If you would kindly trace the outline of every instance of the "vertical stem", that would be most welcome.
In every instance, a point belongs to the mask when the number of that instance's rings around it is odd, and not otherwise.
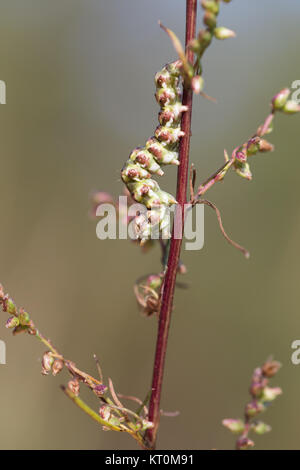
[[[182,237],[174,239],[174,227],[171,242],[166,273],[164,283],[158,329],[152,384],[152,391],[150,399],[149,414],[149,420],[153,422],[154,427],[148,430],[145,437],[147,446],[151,449],[155,448],[160,418],[160,403],[166,351],[167,349],[168,335],[172,311],[177,271],[182,242]],[[188,106],[188,111],[183,114],[181,127],[185,134],[181,139],[179,152],[180,164],[178,169],[176,198],[182,210],[182,230],[183,232],[184,210],[184,205],[186,201],[189,164],[189,157],[193,92],[190,87],[185,87],[183,93],[182,104]],[[196,28],[197,6],[197,0],[186,0],[186,32],[185,45],[195,37]],[[193,55],[192,51],[187,50],[188,61],[193,62]]]

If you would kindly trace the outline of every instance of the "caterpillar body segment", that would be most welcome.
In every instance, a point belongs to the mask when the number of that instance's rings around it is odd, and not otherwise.
[[[144,147],[137,147],[132,151],[121,172],[122,179],[134,200],[146,206],[147,210],[146,215],[137,216],[135,220],[135,228],[138,237],[142,243],[149,239],[153,226],[157,226],[163,237],[169,229],[169,223],[166,216],[167,208],[177,203],[174,197],[161,189],[156,181],[152,179],[153,175],[163,176],[162,167],[166,165],[179,165],[179,142],[184,133],[181,129],[181,116],[188,108],[181,104],[180,75],[181,71],[181,61],[177,61],[167,65],[155,75],[156,90],[155,97],[161,109],[158,116],[159,123],[153,136],[148,139]]]

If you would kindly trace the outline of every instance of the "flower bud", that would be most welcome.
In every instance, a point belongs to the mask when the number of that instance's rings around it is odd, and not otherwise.
[[[99,409],[99,414],[102,419],[106,421],[110,421],[109,420],[111,413],[111,409],[106,405],[102,405]]]
[[[264,388],[262,383],[260,382],[255,381],[251,384],[249,392],[255,398],[260,397],[262,394],[263,388]]]
[[[274,400],[280,395],[282,394],[282,390],[280,387],[276,387],[272,388],[270,387],[266,387],[263,389],[262,400],[265,402],[270,402]]]
[[[64,364],[63,360],[59,359],[56,359],[53,364],[52,368],[52,372],[53,376],[56,376],[63,368]]]
[[[245,414],[250,418],[255,416],[263,411],[264,411],[264,406],[261,402],[253,401],[249,403],[248,403],[245,408]]]
[[[28,327],[22,325],[18,325],[18,326],[14,328],[12,333],[14,336],[18,334],[22,333],[26,331],[28,331]]]
[[[157,289],[160,288],[162,282],[162,278],[161,276],[156,274],[149,275],[146,281],[148,286],[153,289]]]
[[[298,105],[295,101],[291,100],[287,101],[282,110],[285,114],[294,114],[300,112],[300,105]]]
[[[199,40],[197,39],[192,39],[189,43],[188,45],[189,49],[193,51],[194,53],[199,54],[201,51],[201,44]]]
[[[249,449],[249,448],[254,446],[254,442],[248,438],[241,438],[237,441],[236,446],[237,450],[245,450]]]
[[[260,138],[258,137],[252,137],[247,143],[247,154],[248,156],[256,154],[260,149]]]
[[[215,14],[216,16],[219,12],[219,3],[213,0],[202,0],[201,4],[203,8],[205,10]]]
[[[252,180],[252,174],[248,162],[242,163],[237,161],[234,163],[234,167],[237,174],[242,177],[249,180]]]
[[[96,385],[93,389],[93,390],[98,397],[102,397],[107,390],[107,387],[103,384],[100,384]]]
[[[202,77],[203,76],[197,75],[192,78],[191,85],[192,88],[195,93],[195,94],[199,94],[203,89],[204,85],[204,81]]]
[[[269,360],[265,362],[261,369],[263,375],[268,378],[271,378],[276,375],[279,370],[281,367],[281,363],[277,361],[273,360]]]
[[[80,389],[80,385],[78,379],[74,378],[68,382],[68,388],[75,396],[79,396]]]
[[[245,428],[245,425],[243,421],[239,419],[224,419],[222,422],[223,425],[233,433],[235,434],[239,434],[243,432]]]
[[[275,95],[272,100],[273,109],[276,110],[282,110],[286,103],[290,94],[290,90],[287,88],[285,88]]]
[[[236,33],[233,31],[225,27],[218,27],[214,30],[214,34],[217,39],[222,40],[228,39],[231,38],[236,37]]]
[[[266,433],[271,431],[271,426],[270,426],[265,423],[261,421],[254,423],[251,425],[251,429],[257,434],[262,435]]]
[[[16,328],[19,324],[19,318],[15,316],[11,316],[13,317],[8,318],[5,325],[7,329]]]
[[[30,323],[30,318],[28,313],[24,311],[25,310],[21,308],[20,310],[19,317],[18,316],[20,324],[24,326],[28,326]]]
[[[16,306],[13,300],[7,295],[5,295],[3,299],[3,311],[8,313],[12,315],[16,315]]]
[[[264,139],[261,139],[259,145],[259,151],[263,153],[268,152],[272,152],[274,149],[274,145],[271,144],[271,143]]]
[[[215,28],[217,23],[217,19],[215,14],[209,11],[206,11],[206,12],[203,19],[204,24],[211,30]]]
[[[245,163],[247,160],[247,156],[243,151],[240,151],[236,152],[235,156],[236,160],[237,160],[242,163]]]
[[[4,290],[2,284],[0,284],[0,301],[1,303],[4,297]]]
[[[42,358],[42,374],[44,375],[48,375],[51,370],[54,360],[51,351],[46,351],[48,352],[45,352]]]

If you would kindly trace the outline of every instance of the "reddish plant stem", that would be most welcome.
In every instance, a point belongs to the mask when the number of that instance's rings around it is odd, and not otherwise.
[[[182,241],[182,237],[174,239],[174,228],[171,241],[167,267],[164,283],[159,320],[152,384],[152,391],[150,399],[149,412],[149,420],[155,424],[153,428],[148,430],[145,437],[147,447],[151,449],[155,449],[160,417],[160,402],[164,371],[165,358],[167,347],[169,329],[172,310],[178,264],[180,256]],[[186,133],[181,139],[179,152],[180,162],[177,179],[177,190],[176,199],[182,210],[182,232],[183,230],[184,207],[187,197],[187,190],[189,167],[189,157],[193,92],[190,87],[185,87],[183,93],[182,104],[188,106],[188,111],[183,114],[181,129]],[[185,46],[195,37],[196,29],[197,5],[197,0],[186,0],[186,31]],[[193,60],[193,55],[192,51],[187,50],[188,59],[192,64]]]

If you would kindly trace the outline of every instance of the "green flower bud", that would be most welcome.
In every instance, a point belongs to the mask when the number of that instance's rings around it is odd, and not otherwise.
[[[3,305],[2,307],[4,312],[8,312],[7,313],[12,315],[16,315],[16,306],[13,300],[7,295],[5,295],[3,299]]]
[[[225,27],[218,27],[214,30],[214,34],[217,39],[222,40],[228,39],[231,38],[236,37],[236,33],[233,31]]]
[[[20,313],[18,319],[19,317],[20,324],[24,326],[28,326],[30,323],[30,318],[29,314],[22,309],[20,309]]]
[[[245,414],[250,418],[255,416],[263,411],[264,411],[265,407],[264,407],[263,403],[257,401],[253,401],[249,403],[248,403],[245,408]]]
[[[275,95],[272,100],[273,109],[276,110],[282,110],[282,109],[285,105],[287,102],[288,98],[290,94],[290,90],[287,88],[285,88]]]
[[[245,424],[242,420],[238,419],[224,419],[222,422],[222,424],[234,434],[240,434],[244,431],[245,427]]]
[[[254,442],[248,438],[244,437],[242,437],[237,441],[236,446],[237,450],[247,450],[252,447],[254,446]]]
[[[189,49],[191,50],[198,55],[200,53],[201,49],[201,44],[198,39],[192,39],[189,43]]]
[[[212,13],[216,15],[219,13],[219,3],[213,0],[202,0],[201,4],[202,4],[203,9]]]
[[[15,316],[13,316],[7,319],[6,324],[5,323],[6,328],[10,329],[15,328],[19,325],[19,318]]]
[[[251,425],[251,429],[257,434],[262,435],[266,433],[271,431],[271,426],[270,426],[265,423],[261,421],[254,423]]]
[[[256,154],[260,149],[260,138],[258,137],[253,137],[255,138],[251,138],[247,143],[247,155],[250,156]]]
[[[196,94],[199,94],[203,89],[204,85],[204,81],[202,76],[198,75],[197,75],[192,78],[191,86],[193,90]]]
[[[172,164],[178,165],[179,141],[185,134],[181,129],[180,122],[182,113],[187,111],[187,107],[182,105],[179,87],[179,81],[183,62],[179,60],[165,66],[162,70],[155,75],[156,91],[156,99],[160,106],[159,120],[160,124],[155,131],[155,135],[147,141],[145,147],[134,149],[124,166],[121,173],[122,179],[134,200],[143,204],[149,209],[146,217],[142,214],[136,217],[134,226],[137,236],[143,243],[150,237],[153,227],[158,224],[160,232],[167,230],[168,222],[164,223],[167,207],[176,203],[175,197],[160,189],[157,182],[151,179],[151,174],[163,175],[161,165]],[[202,86],[201,78],[193,78],[193,68],[190,63],[190,75],[197,90]],[[154,214],[149,211],[157,206],[160,208],[158,213]]]
[[[281,388],[277,387],[272,388],[270,387],[265,387],[263,390],[262,397],[262,401],[265,402],[270,402],[275,400],[278,396],[282,394],[282,392]]]
[[[294,101],[290,100],[288,101],[287,101],[282,110],[285,114],[294,114],[300,112],[300,105],[299,105]]]
[[[203,19],[204,24],[211,30],[215,28],[217,23],[217,19],[215,14],[209,11],[206,11],[206,12]]]
[[[252,174],[248,162],[241,162],[235,161],[234,164],[234,168],[237,174],[242,177],[248,180],[252,180]]]

